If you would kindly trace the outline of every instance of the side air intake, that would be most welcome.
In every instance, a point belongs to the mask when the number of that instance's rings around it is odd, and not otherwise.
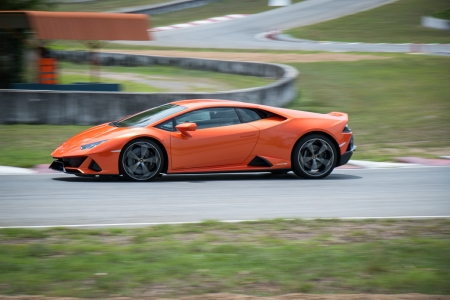
[[[92,160],[88,167],[91,170],[98,172],[102,171],[101,167],[93,160]]]
[[[83,156],[79,157],[72,157],[62,158],[62,160],[64,164],[65,167],[72,167],[76,168],[80,167],[81,164],[86,160],[87,156]]]
[[[248,165],[248,166],[265,167],[271,167],[273,166],[270,162],[263,158],[258,156],[256,156]]]

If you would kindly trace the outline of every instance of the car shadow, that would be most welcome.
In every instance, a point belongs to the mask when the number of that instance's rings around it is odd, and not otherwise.
[[[216,174],[212,173],[204,174],[179,174],[166,175],[156,178],[153,182],[163,183],[166,182],[182,182],[199,183],[211,181],[240,181],[263,180],[300,180],[304,181],[309,180],[301,178],[290,172],[286,174],[275,175],[270,173],[265,172],[263,173],[224,173]],[[128,182],[133,183],[120,176],[81,177],[68,177],[57,177],[51,178],[56,181],[73,182],[90,182],[94,183],[107,182]],[[345,174],[330,174],[329,176],[321,180],[325,181],[344,180],[351,180],[359,179],[363,178],[360,176]],[[140,182],[133,182],[138,183]]]

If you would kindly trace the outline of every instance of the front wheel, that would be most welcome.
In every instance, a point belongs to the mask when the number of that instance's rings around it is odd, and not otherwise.
[[[319,134],[311,134],[300,139],[294,148],[292,159],[292,165],[294,173],[302,178],[311,179],[319,179],[328,176],[333,170],[336,165],[338,157],[336,149],[332,141],[326,136]]]
[[[154,142],[147,139],[137,139],[129,143],[122,149],[119,161],[119,167],[122,175],[129,180],[140,181],[148,181],[158,176],[162,168],[164,162],[164,158],[161,148]]]

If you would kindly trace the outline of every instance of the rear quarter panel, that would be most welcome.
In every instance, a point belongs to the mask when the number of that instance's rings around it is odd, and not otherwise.
[[[350,136],[341,134],[347,121],[346,118],[342,118],[325,115],[321,115],[324,116],[320,118],[314,117],[303,117],[285,120],[281,122],[272,121],[271,118],[249,123],[253,126],[261,130],[258,142],[251,155],[257,155],[275,157],[288,161],[290,161],[293,148],[299,139],[306,134],[314,132],[322,132],[328,134],[335,140],[337,145],[348,142]],[[339,150],[341,154],[345,151],[345,147]]]

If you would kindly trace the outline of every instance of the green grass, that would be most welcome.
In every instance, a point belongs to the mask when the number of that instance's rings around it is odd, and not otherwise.
[[[358,148],[353,159],[391,160],[395,157],[415,155],[426,157],[434,157],[450,152],[450,135],[446,132],[450,125],[450,87],[447,83],[450,79],[450,59],[446,57],[433,57],[413,55],[396,55],[391,59],[385,60],[349,62],[298,63],[292,65],[300,71],[298,85],[300,94],[297,100],[290,104],[289,108],[326,113],[332,111],[341,111],[349,113],[349,127],[353,130]]]
[[[150,5],[158,4],[167,2],[167,0],[125,0],[127,1],[119,0],[104,0],[100,1],[93,1],[81,3],[75,3],[77,2],[69,3],[59,3],[55,5],[54,10],[59,11],[89,11],[96,12],[117,10],[119,9],[137,6]]]
[[[65,126],[43,125],[0,125],[0,165],[4,165],[22,167],[32,167],[37,164],[48,164],[52,161],[51,154],[57,147],[70,137],[91,126]]]
[[[310,26],[288,30],[287,33],[299,38],[324,41],[372,42],[377,43],[450,43],[450,32],[443,30],[430,29],[421,26],[421,17],[429,15],[449,8],[448,1],[442,0],[400,0],[393,3],[374,9],[349,16]]]
[[[448,20],[450,20],[450,9],[449,9],[433,14],[432,16],[436,18]]]
[[[169,225],[132,229],[101,229],[87,230],[60,228],[41,230],[7,229],[0,230],[0,295],[37,295],[99,298],[115,296],[135,296],[157,291],[164,297],[209,293],[226,292],[267,296],[290,293],[376,293],[391,294],[404,293],[449,294],[450,269],[448,221],[444,220],[382,222],[378,221],[298,220],[270,220],[237,224],[227,224],[210,221],[198,224]],[[366,231],[364,238],[352,235],[355,228]]]

